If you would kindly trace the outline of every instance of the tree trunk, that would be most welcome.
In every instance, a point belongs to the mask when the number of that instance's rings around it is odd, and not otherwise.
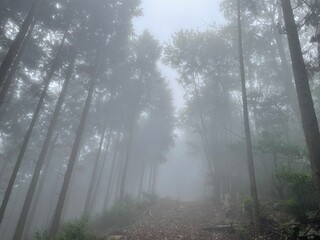
[[[10,151],[6,153],[5,157],[4,157],[1,159],[3,163],[0,170],[0,182],[2,177],[3,178],[6,171],[9,163],[14,160],[14,153],[18,150],[18,146],[11,148]]]
[[[29,127],[26,133],[16,162],[12,173],[8,184],[2,204],[0,210],[0,225],[2,221],[4,214],[6,208],[13,188],[14,184],[16,178],[25,152],[33,130],[36,122],[40,114],[40,112],[52,78],[54,73],[57,69],[60,57],[62,45],[64,41],[63,41],[60,46],[59,50],[54,60],[53,61],[52,67],[46,78],[44,82],[44,88],[42,92],[34,113]]]
[[[32,24],[36,24],[34,20],[38,12],[40,5],[42,2],[42,0],[34,0],[30,9],[21,27],[19,32],[10,47],[0,67],[0,88],[4,83],[5,79],[9,71],[12,66],[14,60],[18,54],[25,39]]]
[[[1,12],[5,10],[6,9],[8,4],[8,0],[0,0],[0,10]],[[3,21],[0,22],[1,24],[2,22]],[[2,25],[1,26],[2,28]]]
[[[32,225],[38,205],[42,191],[43,191],[45,180],[47,176],[49,169],[49,165],[53,155],[56,145],[57,139],[58,141],[58,135],[60,134],[56,133],[54,137],[51,144],[50,150],[48,151],[47,158],[46,162],[41,173],[41,174],[38,186],[36,190],[36,193],[32,202],[32,203],[28,217],[27,222],[24,233],[27,234],[31,233],[30,232],[30,229]]]
[[[302,53],[297,27],[294,18],[291,2],[287,0],[281,0],[282,7],[285,23],[291,58],[296,87],[301,115],[302,124],[306,141],[307,147],[312,169],[313,177],[316,189],[317,189],[318,197],[320,197],[320,139],[319,128],[315,112],[307,73]]]
[[[98,150],[94,164],[94,168],[91,176],[89,188],[86,199],[84,211],[84,216],[88,216],[89,218],[93,199],[93,194],[95,187],[97,181],[98,169],[101,164],[99,164],[100,162],[101,155],[103,144],[105,138],[108,122],[106,117],[101,136]],[[108,151],[108,150],[110,143],[112,134],[110,129],[109,135],[107,141],[106,151]]]
[[[153,177],[152,179],[154,168],[153,164],[151,162],[149,170],[148,183],[148,193],[151,194],[152,192],[152,183]]]
[[[281,71],[283,75],[282,78],[284,81],[285,92],[289,100],[289,101],[298,121],[302,120],[301,119],[297,97],[294,84],[292,81],[292,72],[289,65],[285,52],[283,44],[283,40],[279,32],[278,28],[274,22],[273,18],[272,20],[273,26],[273,32],[280,58],[281,62]],[[279,16],[280,20],[281,16]]]
[[[7,18],[7,11],[8,13],[7,5],[7,3],[8,5],[7,0],[1,0],[0,3],[0,36],[3,36],[4,35],[5,21]]]
[[[129,164],[131,148],[132,143],[133,131],[135,122],[134,121],[134,116],[130,125],[128,140],[125,154],[124,165],[122,171],[120,187],[119,197],[119,201],[122,203],[124,202],[125,198],[125,186],[127,177],[127,173]]]
[[[212,183],[214,187],[214,195],[215,201],[217,201],[219,197],[220,193],[219,183],[219,179],[215,173],[217,173],[217,170],[214,165],[213,156],[213,150],[210,150],[209,142],[207,134],[207,128],[204,119],[202,109],[202,104],[201,102],[199,88],[196,82],[196,78],[194,75],[193,80],[193,84],[195,89],[196,95],[197,104],[199,112],[200,126],[199,132],[201,139],[203,149],[205,157],[207,161],[209,170],[210,178],[212,179]]]
[[[157,192],[157,187],[158,171],[158,164],[156,160],[154,163],[153,179],[152,180],[152,188],[151,192],[154,196]]]
[[[145,167],[146,161],[144,157],[142,164],[142,168],[140,176],[139,185],[137,197],[138,200],[141,200],[142,195],[143,191],[144,176],[145,174]]]
[[[243,55],[242,38],[241,12],[240,0],[238,0],[237,5],[238,30],[239,54],[240,71],[241,81],[243,108],[244,125],[245,131],[246,140],[247,156],[249,175],[250,184],[251,188],[252,210],[253,216],[253,220],[256,232],[259,233],[261,232],[261,226],[259,206],[258,195],[257,191],[255,174],[253,157],[251,137],[249,119],[248,107],[247,100],[246,85],[245,72]]]
[[[108,206],[109,201],[111,194],[111,187],[113,182],[114,172],[116,164],[116,162],[119,150],[120,138],[120,129],[117,135],[117,139],[116,139],[114,151],[113,158],[111,165],[111,170],[110,168],[109,176],[107,184],[107,190],[105,195],[103,209],[101,210],[106,210]]]
[[[78,154],[82,137],[85,127],[86,122],[90,108],[97,80],[98,79],[101,66],[102,58],[102,50],[101,53],[97,60],[96,67],[93,78],[92,78],[83,110],[81,117],[79,126],[76,135],[71,154],[69,160],[63,183],[55,210],[51,227],[49,233],[49,238],[54,238],[58,231],[61,219],[61,216],[66,197],[70,181],[74,167]]]
[[[112,135],[112,131],[110,128],[109,134],[109,138],[106,145],[104,154],[101,160],[102,162],[99,173],[97,178],[97,182],[94,188],[94,190],[91,203],[89,209],[89,210],[91,214],[94,204],[96,201],[98,194],[99,187],[101,183],[102,179],[102,175],[105,168],[105,166],[107,162],[109,149],[110,149],[110,145],[113,140],[112,139],[113,133]]]
[[[76,53],[73,53],[72,59],[67,72],[66,78],[63,85],[61,92],[52,117],[45,140],[38,159],[36,165],[30,185],[27,194],[19,219],[15,232],[14,239],[21,239],[27,218],[30,207],[33,197],[38,181],[44,161],[55,129],[61,109],[65,99],[66,93],[73,71],[76,57]],[[62,47],[64,43],[65,37],[61,44],[59,54],[62,50]]]
[[[10,86],[13,81],[13,79],[17,70],[23,54],[31,38],[33,30],[35,26],[35,24],[32,24],[27,34],[17,55],[13,62],[12,66],[9,71],[6,78],[5,78],[3,86],[0,92],[0,107],[4,102],[5,98],[8,92],[8,90]]]
[[[119,166],[117,180],[116,184],[115,193],[115,198],[118,202],[120,198],[120,196],[121,182],[123,169],[125,157],[125,146],[126,140],[125,142],[125,137],[123,137],[123,141],[121,143],[120,150],[120,154],[118,159],[119,163],[118,162]]]
[[[111,139],[108,141],[104,149],[104,153],[101,160],[102,162],[98,176],[98,180],[94,190],[92,201],[90,207],[90,211],[92,211],[93,205],[96,201],[98,197],[98,195],[99,189],[102,183],[103,179],[102,177],[103,175],[108,158],[108,153],[110,149]],[[114,143],[113,136],[113,131],[111,127],[109,134],[111,134],[112,142],[113,143]]]

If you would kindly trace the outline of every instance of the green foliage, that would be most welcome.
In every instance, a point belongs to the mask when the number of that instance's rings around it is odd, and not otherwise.
[[[306,149],[304,149],[296,145],[290,144],[285,141],[285,138],[281,132],[277,130],[272,130],[274,131],[263,131],[260,136],[261,136],[256,146],[255,145],[255,150],[262,153],[267,153],[276,154],[283,157],[293,159],[301,159],[305,157],[307,153],[306,154]]]
[[[49,240],[48,235],[47,231],[42,231],[44,232],[38,231],[34,234],[33,240],[48,240],[48,238]]]
[[[299,219],[303,219],[305,217],[305,213],[303,209],[301,207],[298,201],[295,200],[291,198],[289,199],[288,199],[281,201],[281,205],[285,211],[295,216]]]
[[[252,216],[252,201],[250,197],[246,196],[241,200],[241,203],[243,210],[245,214],[246,215],[251,218]],[[259,208],[261,217],[265,217],[267,215],[268,211],[268,204],[261,202],[260,203]]]
[[[284,200],[282,204],[285,210],[299,218],[303,218],[307,211],[316,210],[317,208],[316,196],[316,192],[312,177],[311,175],[307,173],[294,171],[287,167],[282,166],[277,169],[275,174],[275,178],[278,183],[280,182],[282,186],[284,194]]]
[[[87,219],[80,219],[82,220],[78,220],[67,223],[63,226],[61,230],[55,240],[96,240],[99,238],[90,230],[89,226],[89,223]],[[33,240],[50,240],[46,231],[42,231],[44,232],[36,232],[33,238]]]
[[[251,215],[252,213],[252,203],[251,198],[247,197],[244,197],[241,202],[241,203],[243,207],[244,212],[247,214]]]
[[[89,228],[88,220],[84,219],[83,219],[65,224],[62,229],[57,238],[57,240],[94,240],[98,239],[96,235],[91,232]]]
[[[100,231],[103,230],[125,226],[126,226],[135,221],[149,205],[144,202],[140,203],[135,201],[131,199],[127,199],[124,203],[119,202],[114,204],[110,209],[106,211],[99,217],[95,219],[93,223],[93,227]]]

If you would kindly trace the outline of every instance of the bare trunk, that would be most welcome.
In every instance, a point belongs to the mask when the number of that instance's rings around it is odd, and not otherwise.
[[[237,9],[238,17],[238,26],[239,56],[240,68],[241,82],[243,109],[244,124],[246,140],[247,156],[249,175],[250,184],[251,188],[252,210],[253,216],[253,220],[256,232],[261,233],[261,225],[259,205],[255,174],[253,157],[251,137],[249,119],[248,107],[247,100],[246,85],[245,72],[243,55],[242,38],[241,12],[240,4],[240,0],[238,0],[238,5]]]
[[[9,71],[12,66],[14,60],[18,54],[25,39],[32,24],[36,24],[34,20],[36,16],[39,9],[40,5],[42,2],[42,0],[34,0],[30,9],[21,27],[19,32],[10,47],[0,67],[0,86],[2,86]]]
[[[119,200],[120,202],[124,202],[125,198],[125,186],[127,178],[127,173],[129,164],[130,156],[132,142],[134,123],[134,117],[131,124],[130,125],[128,140],[126,149],[124,163],[121,180],[120,187]]]
[[[150,193],[151,195],[152,191],[152,182],[153,178],[154,166],[153,164],[150,164],[149,172],[148,183],[148,193]]]
[[[99,187],[101,183],[102,179],[101,180],[103,172],[108,159],[108,153],[110,148],[111,140],[113,137],[112,129],[110,129],[109,132],[109,138],[105,147],[105,151],[103,156],[101,160],[102,162],[99,173],[97,178],[97,182],[94,188],[94,191],[92,199],[89,210],[92,211],[94,203],[95,203],[97,198]]]
[[[312,169],[313,177],[316,189],[317,189],[318,197],[320,197],[320,139],[319,128],[315,112],[307,73],[303,57],[298,33],[296,24],[294,18],[291,2],[287,0],[281,0],[282,7],[285,23],[288,40],[292,63],[293,70],[301,115],[302,124],[306,141],[307,146]]]
[[[38,181],[45,158],[54,132],[63,103],[65,99],[67,89],[73,72],[75,61],[75,57],[76,53],[73,53],[72,59],[68,69],[66,78],[63,86],[57,103],[49,126],[47,134],[45,139],[38,159],[36,163],[36,167],[34,171],[33,175],[27,194],[19,219],[15,232],[14,239],[21,239],[27,218],[30,207],[34,194]],[[64,43],[65,37],[62,42],[57,56],[59,56],[62,51]],[[56,59],[56,61],[54,65],[58,63],[60,59]]]
[[[200,126],[199,132],[201,139],[202,144],[206,160],[207,160],[209,171],[210,177],[212,181],[212,183],[214,187],[214,197],[216,201],[219,197],[220,193],[219,180],[217,176],[217,172],[214,166],[213,156],[213,152],[214,151],[210,150],[209,142],[207,134],[207,128],[204,120],[202,108],[202,105],[200,97],[199,88],[196,82],[195,75],[193,79],[193,83],[196,93],[197,103],[199,112]]]
[[[6,7],[7,9],[8,1],[9,0],[1,0],[0,3],[0,10],[1,12],[5,10]],[[1,20],[3,20],[2,18]],[[2,24],[2,21],[1,22]],[[1,26],[2,28],[2,25]]]
[[[8,184],[2,204],[0,210],[0,224],[2,222],[5,210],[7,206],[17,175],[23,158],[29,141],[33,130],[37,120],[40,114],[40,112],[52,78],[54,73],[57,69],[59,61],[61,51],[58,51],[58,53],[55,58],[53,62],[52,67],[46,78],[44,82],[44,88],[42,92],[34,113],[29,127],[26,133],[16,162],[12,173]]]
[[[50,149],[47,155],[48,156],[46,162],[46,163],[44,166],[43,172],[41,174],[38,186],[36,190],[36,193],[32,202],[31,209],[28,215],[28,218],[27,223],[25,229],[25,233],[28,234],[30,233],[30,229],[32,225],[34,217],[35,217],[36,209],[37,209],[41,194],[43,190],[46,177],[48,173],[49,168],[49,164],[53,156],[54,148],[55,150],[55,145],[58,139],[58,134],[56,134],[52,141]]]
[[[91,176],[89,188],[85,204],[84,212],[84,216],[90,216],[90,212],[92,204],[93,199],[92,197],[96,183],[97,179],[99,165],[100,161],[103,144],[105,138],[107,127],[108,122],[106,119],[104,124],[102,134],[101,134],[99,146],[96,158],[95,160],[93,172]],[[106,150],[107,152],[110,144],[111,138],[112,135],[110,130],[107,142]]]
[[[60,224],[62,211],[64,206],[67,193],[75,163],[77,158],[80,147],[80,145],[85,127],[86,122],[90,108],[95,88],[96,83],[98,78],[102,60],[102,55],[98,57],[95,72],[90,84],[87,97],[85,103],[81,117],[79,126],[76,135],[71,154],[68,162],[67,169],[65,174],[64,179],[55,210],[54,214],[53,219],[49,233],[49,238],[54,238],[58,231]]]
[[[12,66],[10,69],[9,73],[8,73],[6,78],[5,78],[3,86],[0,92],[0,105],[2,105],[3,104],[7,94],[10,86],[12,85],[13,79],[17,70],[22,57],[25,50],[31,38],[33,30],[35,26],[35,24],[33,24],[31,25],[26,37],[22,44],[21,48],[13,62]],[[14,92],[14,90],[12,90],[12,93]],[[10,95],[12,96],[14,94],[12,94]]]
[[[125,157],[125,137],[123,137],[123,142],[121,142],[122,145],[120,149],[119,162],[119,166],[117,180],[115,193],[115,197],[118,202],[120,197],[121,182],[123,169]]]
[[[158,164],[156,160],[154,163],[153,177],[152,180],[152,190],[151,192],[154,196],[157,192],[157,181],[158,177],[157,179],[158,175]]]
[[[140,176],[139,185],[137,197],[139,201],[140,200],[142,196],[143,190],[144,177],[145,173],[145,159],[143,159],[142,168]]]
[[[297,120],[301,121],[301,116],[300,114],[298,102],[294,84],[292,81],[292,72],[289,65],[285,52],[281,35],[278,33],[276,24],[273,27],[273,32],[276,43],[278,50],[281,62],[282,78],[284,81],[284,85],[286,94],[288,98],[292,108],[296,116]]]
[[[115,146],[113,158],[111,165],[111,169],[110,170],[107,184],[107,188],[104,200],[103,210],[106,210],[108,206],[109,200],[112,193],[111,191],[111,187],[113,182],[114,172],[116,164],[116,162],[118,154],[119,147],[120,141],[120,130],[119,130],[115,144],[116,144]]]

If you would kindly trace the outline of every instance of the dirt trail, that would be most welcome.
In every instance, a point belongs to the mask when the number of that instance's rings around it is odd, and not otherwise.
[[[206,230],[206,228],[219,224],[226,224],[221,210],[210,207],[200,203],[190,203],[178,201],[169,201],[163,200],[158,202],[155,206],[145,211],[138,221],[123,231],[123,239],[130,240],[193,240],[210,239],[225,240],[238,239],[234,233],[229,233],[226,231],[214,231]]]

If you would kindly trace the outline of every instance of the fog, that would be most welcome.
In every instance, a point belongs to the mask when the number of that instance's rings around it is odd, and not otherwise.
[[[320,103],[319,59],[320,55],[320,4],[316,1],[196,0],[67,0],[0,0],[0,240],[26,240],[172,239],[239,239],[223,230],[231,228],[233,233],[238,231],[230,222],[245,228],[242,239],[284,239],[292,233],[287,229],[282,229],[283,221],[293,217],[306,222],[310,212],[317,210],[320,185],[319,165],[320,153],[320,136],[318,122]],[[211,233],[212,226],[223,229],[222,233]],[[265,219],[272,219],[275,223],[270,225]],[[270,238],[271,233],[279,237]]]

